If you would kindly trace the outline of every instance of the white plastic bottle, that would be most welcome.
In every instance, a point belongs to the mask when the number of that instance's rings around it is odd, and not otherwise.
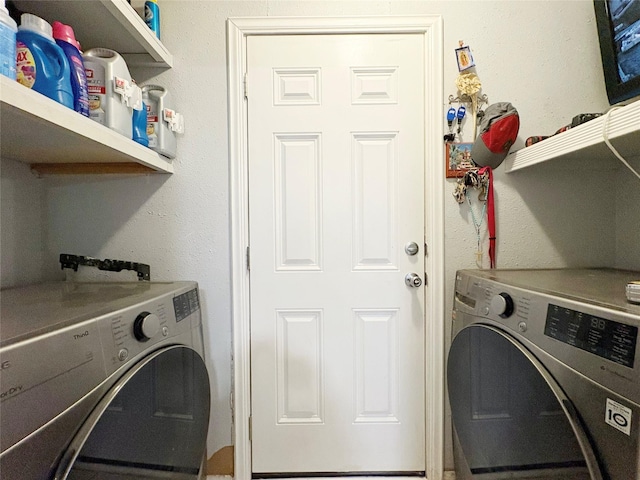
[[[147,107],[147,121],[148,147],[160,154],[171,159],[175,158],[177,146],[176,132],[181,133],[184,127],[183,122],[182,115],[174,111],[171,98],[167,89],[158,85],[144,85],[142,88],[142,98]]]
[[[0,73],[16,81],[16,43],[17,25],[15,21],[9,16],[7,8],[5,6],[5,0],[0,0]]]
[[[127,87],[132,84],[132,79],[125,61],[117,52],[103,48],[93,48],[84,53],[83,58],[86,71],[90,113],[90,118],[120,133],[128,138],[132,138],[132,116],[133,110],[127,99]]]

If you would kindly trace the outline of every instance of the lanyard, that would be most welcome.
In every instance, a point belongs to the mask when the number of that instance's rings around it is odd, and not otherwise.
[[[495,240],[496,242],[495,223],[494,196],[493,187],[492,171],[491,167],[483,167],[478,172],[479,175],[488,174],[489,181],[488,182],[487,210],[488,220],[489,244],[489,250],[490,268],[496,268],[496,263]]]

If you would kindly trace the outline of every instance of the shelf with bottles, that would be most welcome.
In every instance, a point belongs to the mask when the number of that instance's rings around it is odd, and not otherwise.
[[[149,28],[141,17],[126,0],[14,0],[15,6],[22,11],[35,14],[51,23],[56,20],[73,27],[76,38],[81,44],[83,50],[98,47],[109,48],[121,54],[125,59],[129,67],[152,67],[171,68],[173,63],[173,56]]]
[[[0,129],[2,136],[0,144],[0,157],[30,164],[32,169],[38,174],[109,173],[173,173],[173,166],[170,160],[122,135],[4,76],[0,76]]]
[[[552,136],[531,146],[523,148],[508,155],[505,161],[505,172],[509,173],[547,162],[572,168],[584,168],[587,164],[590,168],[605,169],[616,169],[622,165],[606,144],[605,135],[622,157],[636,164],[640,163],[640,99],[623,107],[615,108],[606,114],[563,132]]]

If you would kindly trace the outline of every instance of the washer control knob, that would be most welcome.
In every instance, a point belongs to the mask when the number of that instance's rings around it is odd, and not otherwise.
[[[140,341],[144,342],[154,337],[160,330],[160,321],[158,316],[149,312],[141,312],[134,321],[133,329],[135,338]]]
[[[509,294],[502,292],[492,298],[490,306],[491,312],[498,315],[503,318],[507,318],[513,314],[514,310],[514,303],[512,298]]]

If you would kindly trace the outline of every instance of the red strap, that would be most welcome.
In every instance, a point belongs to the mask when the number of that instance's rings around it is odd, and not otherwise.
[[[494,196],[493,187],[492,171],[491,167],[483,167],[478,172],[479,175],[488,174],[489,181],[488,184],[487,209],[489,238],[489,248],[490,268],[496,268],[496,263],[495,240],[496,242],[495,225]]]

